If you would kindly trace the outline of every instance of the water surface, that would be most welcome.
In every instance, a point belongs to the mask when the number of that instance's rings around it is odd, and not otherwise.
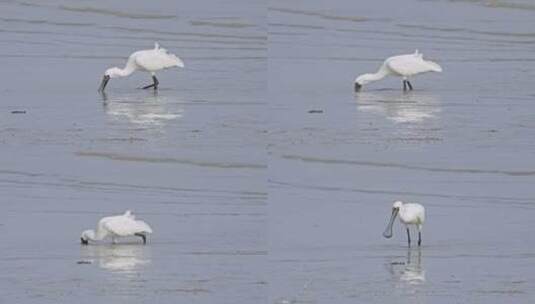
[[[270,139],[269,154],[269,228],[270,302],[278,303],[451,303],[452,299],[464,303],[530,303],[534,298],[535,269],[532,265],[535,257],[532,219],[535,212],[535,176],[533,139],[535,103],[533,52],[535,45],[533,5],[528,1],[403,1],[338,1],[334,4],[323,1],[271,2],[268,10],[269,52]],[[413,52],[417,50],[444,67],[444,73],[423,75],[412,80],[415,91],[403,93],[400,78],[390,78],[367,86],[358,95],[352,92],[355,76],[375,71],[387,56]],[[380,236],[389,219],[392,203],[396,198],[426,205],[428,221],[424,227],[422,248],[407,249],[405,229],[396,223],[392,240]]]
[[[265,106],[266,42],[265,5],[246,1],[216,1],[176,2],[116,1],[0,1],[0,50],[2,104],[0,108],[0,187],[2,195],[0,221],[1,245],[0,303],[148,303],[217,303],[256,303],[267,298],[266,259],[266,160],[263,141],[262,113]],[[158,73],[160,88],[158,93],[136,89],[152,81],[149,74],[137,73],[126,79],[111,79],[104,97],[95,92],[104,71],[111,66],[123,66],[130,52],[153,47],[155,41],[184,60],[185,68]],[[146,247],[136,244],[139,240],[126,240],[126,244],[81,247],[78,239],[83,229],[94,228],[99,217],[123,213],[127,208],[149,223],[155,232]],[[26,111],[20,115],[11,111]]]

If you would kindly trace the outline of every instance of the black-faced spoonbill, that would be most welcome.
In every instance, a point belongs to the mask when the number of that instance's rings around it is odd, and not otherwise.
[[[391,238],[393,234],[392,231],[392,227],[395,219],[398,214],[400,218],[400,222],[406,226],[407,235],[408,239],[408,246],[410,247],[411,242],[409,226],[412,225],[416,226],[418,231],[418,246],[422,245],[421,244],[421,232],[423,224],[425,221],[425,209],[422,205],[414,203],[404,203],[400,201],[395,201],[393,205],[391,217],[389,222],[383,234],[384,238]]]
[[[150,72],[154,83],[141,88],[145,89],[153,87],[156,91],[158,87],[159,82],[155,76],[156,71],[173,67],[184,67],[184,64],[182,60],[174,54],[168,53],[166,49],[160,47],[156,41],[154,49],[136,51],[129,56],[125,68],[121,69],[117,67],[110,68],[105,71],[101,84],[98,90],[99,92],[103,92],[110,78],[125,77],[131,75],[134,71],[138,70]]]
[[[408,86],[411,91],[413,88],[409,80],[410,77],[419,74],[429,72],[442,72],[441,66],[434,62],[423,59],[423,55],[416,50],[414,54],[400,55],[387,58],[377,72],[360,75],[355,80],[355,91],[357,92],[361,90],[362,86],[381,79],[389,75],[402,77],[403,81],[403,90],[406,91]]]
[[[81,239],[81,243],[84,245],[88,245],[89,241],[99,241],[109,237],[111,238],[113,243],[115,243],[117,237],[137,236],[142,238],[144,244],[146,244],[146,235],[152,233],[151,227],[143,221],[134,219],[136,218],[129,209],[123,215],[111,216],[102,218],[98,223],[96,231],[92,230],[86,230],[82,232]]]

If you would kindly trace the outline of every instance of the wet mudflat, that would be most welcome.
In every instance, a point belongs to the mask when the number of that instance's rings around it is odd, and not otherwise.
[[[179,5],[174,1],[147,2],[143,1],[88,3],[73,1],[0,1],[0,22],[1,103],[0,110],[0,186],[1,192],[0,241],[0,302],[7,303],[258,303],[267,297],[266,260],[266,204],[264,130],[261,124],[265,102],[266,46],[264,5],[244,1],[198,1]],[[150,75],[142,73],[110,81],[105,97],[95,92],[105,69],[114,66],[122,67],[129,54],[135,50],[153,47],[155,41],[184,60],[186,68],[159,72],[160,88],[157,93],[135,89],[151,82]],[[127,244],[81,247],[78,240],[82,229],[93,228],[102,216],[122,213],[129,208],[155,230],[146,247],[137,245],[138,240],[126,240]]]
[[[534,165],[535,91],[533,86],[535,38],[533,31],[535,8],[530,1],[406,1],[402,5],[396,1],[343,1],[334,3],[303,1],[290,5],[283,1],[271,1],[269,11],[269,93],[270,99],[269,194],[270,302],[275,303],[499,303],[506,302],[529,303],[534,300],[535,256],[533,229],[535,169]],[[357,95],[352,92],[355,76],[376,70],[386,57],[411,52],[416,49],[443,66],[445,73],[424,75],[413,80],[414,91],[403,94],[401,79],[392,78],[370,85]],[[422,248],[407,249],[405,230],[396,222],[393,239],[387,240],[380,236],[387,223],[395,198],[426,205],[428,222],[424,226]]]

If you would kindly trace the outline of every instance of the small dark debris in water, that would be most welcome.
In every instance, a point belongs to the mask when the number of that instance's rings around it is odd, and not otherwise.
[[[391,262],[391,265],[405,265],[405,262]]]
[[[12,113],[10,114],[26,114],[26,111],[24,110],[15,110],[10,112]]]
[[[194,129],[190,132],[195,133],[199,133],[202,131],[198,129]]]
[[[491,129],[489,130],[488,131],[488,132],[492,133],[496,133],[499,131],[495,129]]]
[[[312,114],[316,114],[323,113],[323,110],[309,110],[308,113]]]
[[[81,260],[76,262],[78,263],[76,264],[92,264],[92,262],[87,260]]]

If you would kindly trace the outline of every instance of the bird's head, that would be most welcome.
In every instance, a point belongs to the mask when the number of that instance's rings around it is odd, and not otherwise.
[[[107,69],[104,74],[104,76],[108,76],[110,78],[115,78],[121,76],[121,69],[117,67],[114,67]]]
[[[90,239],[94,239],[94,231],[92,230],[86,230],[84,231],[83,231],[80,238],[81,242],[81,244],[86,245],[88,245]]]
[[[398,210],[403,206],[403,202],[398,200],[399,201],[395,201],[393,204],[393,209],[397,209]]]
[[[100,85],[98,91],[100,92],[104,92],[104,90],[108,82],[111,78],[115,78],[121,76],[121,69],[117,68],[118,67],[114,67],[106,70],[103,77]]]
[[[368,84],[370,81],[370,75],[372,74],[365,74],[358,76],[355,80],[355,92],[359,92],[362,88],[362,86]]]

